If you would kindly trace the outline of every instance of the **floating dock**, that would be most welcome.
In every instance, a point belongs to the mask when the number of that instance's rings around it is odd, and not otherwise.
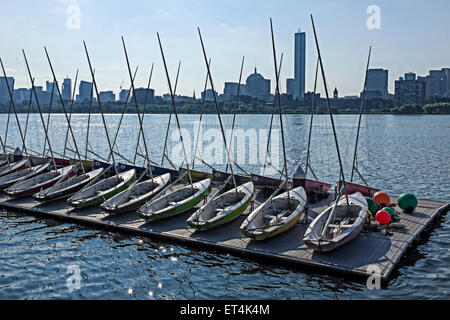
[[[10,200],[5,194],[0,194],[0,207],[10,211],[17,211],[39,216],[51,217],[58,220],[71,222],[96,228],[160,239],[187,245],[200,249],[202,248],[215,250],[249,258],[262,259],[274,264],[287,264],[319,271],[323,271],[345,276],[354,276],[365,278],[369,276],[368,267],[374,265],[378,267],[381,272],[381,280],[387,280],[405,252],[413,242],[431,223],[437,217],[447,212],[450,208],[450,203],[427,200],[420,200],[416,211],[411,214],[400,213],[400,223],[407,227],[403,230],[363,231],[359,236],[349,243],[331,252],[325,253],[317,253],[306,247],[302,240],[307,227],[314,217],[330,204],[334,199],[333,195],[322,201],[311,205],[308,212],[308,221],[304,223],[298,223],[295,227],[280,235],[260,242],[246,238],[241,235],[239,227],[250,210],[250,206],[239,218],[228,224],[205,232],[195,231],[187,226],[186,220],[192,212],[187,213],[160,221],[150,223],[140,219],[136,213],[129,213],[117,216],[110,216],[102,211],[99,207],[95,207],[78,210],[68,206],[65,201],[61,201],[45,204],[41,204],[32,198]],[[258,196],[263,197],[262,192],[254,199],[254,206],[259,205]],[[392,202],[396,204],[397,198],[391,197]]]

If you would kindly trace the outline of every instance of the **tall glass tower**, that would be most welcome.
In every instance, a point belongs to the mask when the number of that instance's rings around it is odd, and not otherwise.
[[[306,36],[305,32],[301,32],[299,29],[299,32],[295,33],[295,45],[294,78],[295,85],[294,90],[294,98],[299,99],[304,99],[305,91],[305,67],[306,45]]]

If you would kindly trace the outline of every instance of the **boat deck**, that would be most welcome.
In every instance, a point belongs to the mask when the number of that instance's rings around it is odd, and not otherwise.
[[[136,213],[129,213],[117,216],[110,216],[102,212],[99,207],[95,207],[78,210],[70,207],[63,201],[46,204],[41,204],[35,201],[31,197],[9,201],[5,194],[0,194],[0,207],[12,211],[19,211],[39,216],[51,217],[60,220],[118,232],[127,233],[153,238],[164,239],[168,241],[180,243],[198,248],[217,250],[235,255],[251,258],[262,259],[273,264],[287,264],[299,267],[311,268],[315,271],[323,271],[348,276],[357,276],[365,278],[369,277],[368,267],[372,265],[378,266],[381,273],[381,280],[387,280],[409,246],[428,225],[438,216],[443,214],[449,210],[450,204],[438,201],[424,200],[419,200],[419,205],[413,214],[400,214],[401,219],[399,222],[405,226],[406,230],[363,231],[359,236],[349,243],[329,253],[317,253],[306,247],[302,240],[308,224],[300,223],[285,233],[261,242],[245,238],[241,234],[239,228],[249,211],[250,207],[239,218],[228,224],[206,232],[195,231],[187,226],[186,220],[191,213],[187,213],[160,221],[150,223],[140,219]],[[308,214],[308,223],[334,199],[333,194],[327,199],[311,205]],[[263,192],[259,191],[256,195],[254,202],[255,207],[264,197]],[[396,202],[398,198],[392,197],[392,201]]]

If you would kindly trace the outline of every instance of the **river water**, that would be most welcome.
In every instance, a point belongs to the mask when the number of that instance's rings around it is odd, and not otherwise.
[[[207,252],[137,237],[128,237],[78,226],[11,212],[1,212],[0,219],[0,299],[293,299],[448,299],[450,287],[450,217],[446,215],[438,220],[434,229],[423,236],[418,245],[408,250],[390,281],[382,290],[369,290],[364,283],[354,282],[337,277],[287,268],[270,266],[224,254]],[[450,116],[438,116],[369,115],[363,117],[358,150],[358,169],[369,183],[391,194],[411,192],[420,198],[450,201]],[[246,172],[262,173],[266,151],[270,115],[237,115],[235,125],[236,138],[232,148],[234,157]],[[217,117],[213,115],[204,116],[199,136],[197,136],[199,115],[179,115],[188,159],[192,159],[197,139],[199,154],[204,161],[219,169],[223,169],[227,161]],[[314,118],[311,141],[311,165],[320,180],[331,182],[338,179],[338,164],[334,139],[328,116],[321,115]],[[285,140],[288,168],[291,175],[298,164],[305,164],[310,118],[304,115],[289,115],[284,117]],[[335,117],[339,145],[346,179],[350,178],[358,117],[354,115],[339,115]],[[150,159],[160,164],[169,115],[146,115],[144,130]],[[118,152],[126,159],[133,160],[139,127],[136,115],[125,115],[117,139]],[[109,149],[101,117],[92,114],[89,129],[89,149],[106,159]],[[67,128],[64,115],[51,115],[48,133],[53,153],[63,153]],[[29,150],[43,152],[45,137],[39,115],[32,114],[28,122],[25,144]],[[184,154],[174,116],[168,135],[168,155],[175,164],[182,164]],[[274,118],[270,149],[270,161],[279,169],[283,164],[282,140],[278,118]],[[85,157],[88,115],[73,115],[73,128],[80,154]],[[8,146],[22,146],[16,119],[11,116],[6,141]],[[112,141],[121,115],[105,115]],[[4,141],[8,119],[7,115],[0,115],[0,135]],[[223,115],[224,128],[231,128],[232,116]],[[26,115],[19,115],[22,132],[25,132]],[[198,159],[195,169],[205,169]],[[276,176],[276,171],[266,170],[266,174]],[[77,273],[81,277],[79,282],[72,280]],[[70,149],[75,150],[74,145],[69,137]],[[146,154],[141,142],[140,153]],[[116,161],[125,161],[116,155]],[[144,160],[138,156],[137,164]],[[229,141],[229,129],[226,136]]]

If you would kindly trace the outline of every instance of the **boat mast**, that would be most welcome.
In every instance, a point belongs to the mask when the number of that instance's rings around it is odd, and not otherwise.
[[[113,150],[116,145],[116,141],[120,130],[124,115],[126,111],[126,107],[128,106],[130,96],[132,87],[131,88],[131,83],[130,85],[130,89],[128,92],[126,100],[122,110],[122,112],[117,129],[116,130],[112,145],[113,146]],[[138,69],[138,65],[135,70],[135,72],[133,76],[133,80],[135,79]],[[109,155],[107,161],[108,162],[110,161],[111,155]],[[119,152],[115,153],[117,154],[123,158],[123,157]],[[127,162],[128,160],[124,158]]]
[[[123,47],[128,69],[128,71],[131,83],[131,87],[133,92],[133,96],[135,104],[140,127],[140,131],[142,135],[142,138],[144,146],[145,154],[147,162],[147,168],[148,168],[153,184],[153,175],[151,167],[151,164],[148,151],[147,144],[144,133],[143,125],[143,121],[141,118],[140,114],[139,107],[136,95],[134,83],[128,56],[123,35],[122,37],[122,41]]]
[[[53,105],[54,91],[55,85],[56,84],[52,83],[52,87],[50,101],[48,112],[47,119],[47,128],[49,128],[50,119],[51,115],[51,110]],[[46,139],[44,142],[43,154],[45,154],[46,148]]]
[[[233,170],[232,161],[233,161],[230,156],[230,153],[228,148],[223,125],[221,118],[217,100],[215,89],[214,87],[210,69],[203,41],[200,30],[199,26],[198,28],[198,32],[202,48],[205,63],[207,67],[207,69],[209,80],[213,94],[216,110],[221,130],[224,146],[226,150],[227,156],[227,164],[229,164],[233,182],[236,191],[237,193],[237,185],[234,174]],[[205,94],[206,96],[206,91]]]
[[[74,102],[75,94],[77,83],[79,70],[77,68],[74,84],[74,88],[71,99],[71,105],[69,111],[69,121],[71,121],[72,115],[73,106]],[[64,158],[66,154],[67,145],[68,141],[68,133],[67,131],[65,136],[65,140],[63,156]],[[80,160],[81,162],[81,159]]]
[[[284,163],[284,167],[286,182],[287,194],[290,202],[289,188],[288,183],[288,174],[287,161],[285,143],[283,124],[282,115],[281,103],[279,87],[279,72],[278,72],[275,46],[273,28],[272,24],[272,20],[270,17],[270,23],[272,42],[273,55],[274,61],[274,65],[276,80],[276,93],[279,111],[280,125],[282,140],[283,151]]]
[[[183,138],[180,124],[179,120],[175,103],[174,91],[172,89],[170,78],[168,71],[164,54],[159,34],[157,31],[157,36],[163,61],[164,66],[168,83],[169,89],[171,96],[173,111],[175,115],[178,129],[179,131],[180,140],[182,144],[183,151],[189,178],[190,184],[193,189],[193,187],[192,178],[189,166],[189,164],[187,156]]]
[[[169,117],[168,123],[166,131],[165,139],[162,157],[161,164],[162,167],[165,159],[167,159],[170,164],[174,169],[175,167],[175,166],[169,158],[167,154],[167,144],[170,127],[171,126],[172,112],[170,112]],[[176,91],[178,82],[179,74],[181,65],[181,61],[180,59],[178,66],[175,83],[174,90],[174,96],[176,95]]]
[[[30,96],[28,106],[26,121],[24,133],[24,140],[26,141],[27,132],[28,128],[29,119],[31,108],[33,94],[32,96],[32,90],[30,90]],[[34,77],[32,80],[32,83],[34,83]]]
[[[80,162],[80,163],[83,173],[85,173],[85,171],[84,167],[75,137],[74,133],[73,132],[71,124],[71,120],[68,115],[66,109],[62,96],[59,86],[49,55],[46,47],[44,47],[44,48],[49,65],[53,76],[54,82],[56,86],[57,92],[59,96],[61,104],[68,126],[69,131],[71,135],[74,145],[76,153]],[[77,73],[78,75],[78,70]]]
[[[56,163],[54,156],[53,149],[52,149],[48,134],[48,128],[45,123],[39,101],[35,86],[33,81],[32,80],[33,79],[28,62],[26,56],[24,49],[22,49],[22,51],[26,65],[26,66],[30,80],[31,81],[32,81],[32,88],[35,98],[38,109],[43,127],[44,129],[46,140],[48,144],[49,149],[55,170],[57,168]]]
[[[272,110],[271,118],[269,128],[268,139],[267,137],[266,151],[263,169],[263,175],[265,174],[265,170],[267,165],[267,159],[268,157],[271,162],[270,149],[271,134],[272,132],[273,122],[275,111],[275,102],[274,102]],[[282,52],[280,59],[279,69],[278,69],[280,74],[283,58],[283,54]],[[273,168],[275,167],[269,162],[269,165]]]
[[[91,87],[90,100],[88,110],[88,120],[86,137],[85,152],[85,160],[89,159],[88,158],[88,157],[89,139],[90,124],[91,116],[91,110],[93,98],[93,86]],[[94,71],[94,76],[95,74],[95,69]]]
[[[318,54],[319,61],[321,69],[322,78],[325,90],[327,101],[328,109],[332,126],[335,143],[339,164],[340,170],[340,174],[342,179],[344,191],[346,196],[347,202],[347,207],[349,204],[347,190],[343,168],[340,154],[338,141],[333,117],[330,102],[329,95],[326,82],[324,69],[317,37],[316,31],[314,23],[313,17],[311,14],[311,20],[315,39],[316,47]]]
[[[356,138],[354,153],[352,168],[351,176],[350,181],[353,182],[353,180],[355,169],[359,175],[359,172],[356,166],[357,156],[357,150],[359,138],[362,116],[364,108],[364,101],[366,89],[368,72],[369,68],[371,54],[371,50],[372,48],[370,45],[369,51],[366,69],[365,77],[362,95],[361,100],[360,111],[358,123],[358,127],[357,131]],[[363,181],[365,183],[364,178]]]
[[[119,174],[114,155],[113,149],[109,135],[106,122],[104,115],[102,106],[95,77],[93,70],[85,41],[83,41],[83,43],[88,62],[89,68],[91,73],[93,84],[93,86],[95,89],[97,100],[101,114],[102,119],[106,135],[107,141],[109,146],[110,152],[114,167],[114,169],[117,175]]]
[[[233,136],[235,125],[235,121],[239,102],[239,98],[241,83],[243,70],[245,58],[245,56],[243,56],[241,64],[241,66],[238,84],[236,96],[235,103],[234,111],[232,121],[232,125],[229,143],[229,154],[232,155]],[[243,172],[248,175],[248,174],[242,167],[235,163],[236,166]],[[226,167],[226,173],[228,170],[228,163]]]
[[[28,157],[28,153],[25,142],[24,136],[22,132],[22,131],[18,117],[13,99],[13,94],[9,85],[9,81],[5,80],[10,98],[10,106],[12,106],[14,112],[18,127],[21,138],[23,145],[23,152],[24,150],[26,156]],[[2,69],[3,74],[5,78],[6,79],[7,79],[7,77],[5,69],[1,58],[0,57],[0,62]],[[34,83],[32,80],[33,87],[34,89]],[[6,143],[6,136],[5,138],[5,145]]]
[[[307,152],[306,162],[305,169],[305,178],[307,175],[308,169],[311,168],[311,173],[317,181],[317,177],[316,177],[314,172],[311,167],[310,162],[310,147],[312,134],[313,120],[315,105],[315,98],[317,85],[318,69],[319,63],[319,59],[317,59],[315,75],[315,79],[314,86],[312,103],[311,108],[310,127],[308,139]]]
[[[142,116],[142,121],[144,121],[145,115],[145,109],[147,104],[148,98],[148,96],[150,88],[153,72],[154,67],[154,63],[152,63],[151,69],[147,86],[146,92],[143,109]],[[133,163],[134,164],[136,163],[137,153],[138,155],[138,151],[140,144],[141,132],[139,129],[138,136]]]
[[[202,122],[204,109],[204,105],[206,94],[204,94],[201,100],[201,108],[200,106],[201,111],[199,119],[199,124],[197,132],[196,141],[194,152],[193,160],[192,165],[193,170],[195,166],[195,161],[197,158],[198,142],[199,142],[200,132],[202,126]],[[204,88],[203,92],[206,92],[207,88],[208,78],[208,73],[206,76]],[[205,163],[201,157],[198,157],[203,163]],[[209,60],[209,66],[211,63],[211,57]]]

